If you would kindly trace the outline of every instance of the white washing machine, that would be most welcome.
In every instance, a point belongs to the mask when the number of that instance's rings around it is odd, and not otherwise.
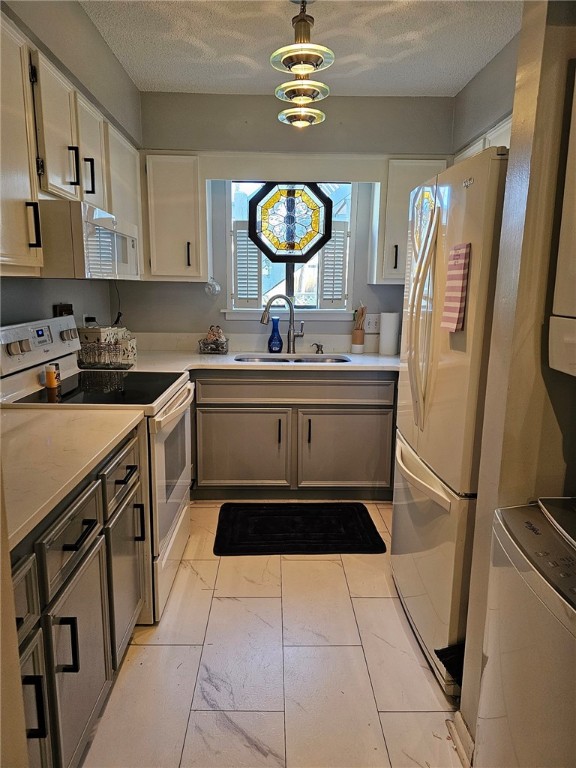
[[[541,499],[540,504],[497,510],[494,517],[487,618],[484,640],[484,668],[482,674],[473,766],[477,768],[576,768],[576,499]]]

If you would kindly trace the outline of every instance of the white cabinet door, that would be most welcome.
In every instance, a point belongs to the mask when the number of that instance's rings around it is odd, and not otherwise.
[[[512,116],[502,121],[489,131],[486,134],[486,146],[501,146],[510,147]]]
[[[151,155],[146,158],[150,239],[150,271],[152,276],[170,276],[192,281],[205,281],[209,278],[207,260],[201,257],[199,242],[198,159],[194,156]]]
[[[97,110],[84,98],[76,92],[76,109],[78,122],[82,189],[82,196],[83,200],[103,210],[107,210],[106,177],[105,169],[106,165],[104,126],[105,121],[101,113]]]
[[[41,234],[40,230],[35,171],[31,159],[35,153],[30,151],[34,144],[32,133],[33,127],[30,86],[28,75],[28,52],[24,41],[8,24],[2,23],[1,34],[1,72],[0,105],[2,120],[1,140],[0,193],[0,266],[31,268],[42,266]],[[12,270],[10,274],[27,274]]]
[[[108,204],[109,212],[113,213],[116,217],[141,229],[140,162],[138,150],[133,147],[114,127],[106,122],[106,139],[108,163],[109,167],[108,182],[109,199]]]
[[[43,190],[58,196],[74,200],[81,200],[80,155],[75,109],[75,92],[73,87],[55,67],[40,52],[34,51],[31,57],[36,70],[36,80],[34,84],[34,99],[38,153],[39,158],[43,161],[44,171],[40,176],[40,185]]]
[[[392,159],[389,163],[384,234],[384,238],[379,273],[379,282],[403,283],[405,278],[406,253],[407,247],[410,193],[415,187],[432,178],[446,168],[446,160],[430,160],[416,159],[412,160]]]

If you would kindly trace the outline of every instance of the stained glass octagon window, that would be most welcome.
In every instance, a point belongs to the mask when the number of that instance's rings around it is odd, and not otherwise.
[[[248,233],[251,240],[273,263],[307,263],[332,237],[332,202],[316,183],[279,183],[271,182],[266,184],[249,199],[249,212]]]

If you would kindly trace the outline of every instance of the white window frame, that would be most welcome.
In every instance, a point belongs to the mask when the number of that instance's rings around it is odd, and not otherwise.
[[[310,309],[296,308],[302,315],[322,319],[332,318],[339,320],[353,319],[353,302],[352,289],[354,278],[354,268],[357,234],[358,193],[359,189],[358,182],[342,182],[351,184],[350,220],[347,232],[348,246],[348,262],[344,285],[344,296],[345,306],[332,309],[322,305],[322,297],[319,296],[319,307]],[[225,214],[227,262],[227,306],[225,312],[226,319],[259,319],[262,311],[262,286],[260,282],[259,290],[258,305],[242,307],[234,306],[236,278],[233,252],[234,232],[232,225],[231,180],[226,180]],[[319,292],[321,289],[321,276],[323,266],[321,262],[319,279],[320,283]],[[279,305],[278,313],[281,317],[284,311]]]

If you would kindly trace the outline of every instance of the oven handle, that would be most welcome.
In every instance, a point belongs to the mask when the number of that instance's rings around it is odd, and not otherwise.
[[[193,383],[189,382],[175,397],[168,405],[166,410],[162,411],[155,417],[149,419],[149,431],[154,434],[160,433],[166,425],[177,418],[189,408],[194,399],[194,391],[195,387]]]

